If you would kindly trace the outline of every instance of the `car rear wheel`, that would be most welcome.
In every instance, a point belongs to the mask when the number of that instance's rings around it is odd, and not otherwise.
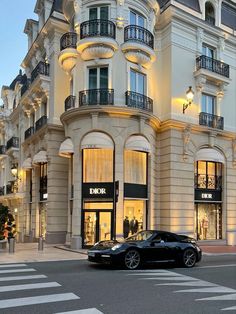
[[[186,249],[183,254],[183,263],[185,267],[190,268],[194,266],[196,262],[196,254],[193,249]]]
[[[124,261],[125,267],[131,270],[135,270],[135,269],[139,268],[139,267],[141,263],[141,258],[140,253],[136,250],[130,250],[125,254]]]

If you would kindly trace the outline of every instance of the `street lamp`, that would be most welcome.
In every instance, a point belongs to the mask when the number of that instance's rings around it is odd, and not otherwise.
[[[186,92],[187,103],[184,103],[183,106],[183,114],[185,114],[185,111],[188,107],[189,106],[191,105],[193,100],[194,94],[193,89],[192,91],[192,86],[189,86],[188,90]]]
[[[11,172],[14,177],[17,178],[17,176],[18,170],[16,165],[14,163],[11,168]]]

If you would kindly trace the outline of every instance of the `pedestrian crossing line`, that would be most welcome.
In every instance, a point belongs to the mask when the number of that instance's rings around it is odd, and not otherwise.
[[[87,309],[77,310],[66,312],[54,313],[57,314],[104,314],[104,313],[100,311],[95,308],[91,308]]]
[[[195,280],[195,281],[179,282],[167,283],[163,283],[155,284],[155,286],[166,286],[164,285],[169,286],[219,286],[217,285],[216,284],[205,281],[199,280]]]
[[[36,270],[32,268],[28,268],[26,269],[14,269],[4,270],[0,270],[0,274],[14,273],[27,272],[32,272],[36,271]]]
[[[198,281],[198,279],[197,278],[193,278],[188,276],[174,276],[176,277],[172,276],[174,277],[158,277],[142,278],[138,278],[138,280],[156,280],[165,281],[163,280],[170,281]]]
[[[0,286],[0,292],[4,292],[15,291],[24,290],[39,289],[46,288],[57,287],[62,286],[59,283],[55,282],[48,282],[44,283],[38,283],[28,284],[16,285],[4,286]]]
[[[27,280],[38,279],[47,278],[47,276],[43,275],[27,275],[25,276],[16,276],[0,277],[0,282],[12,281],[19,280]]]
[[[58,302],[63,301],[67,301],[79,299],[81,298],[73,293],[63,293],[61,294],[57,294],[45,295],[30,297],[20,298],[10,299],[0,300],[0,309],[7,308],[11,308],[21,306],[33,305],[40,304]]]
[[[181,277],[182,275],[177,273],[171,272],[162,273],[164,272],[160,273],[140,273],[128,274],[125,276],[177,276]]]
[[[194,293],[198,292],[203,293],[201,292],[208,293],[235,293],[236,291],[235,289],[228,288],[223,286],[216,286],[216,287],[198,288],[194,289],[182,290],[174,291],[174,293]]]
[[[25,264],[2,264],[1,266],[0,264],[0,268],[5,268],[20,267],[24,267],[28,265]]]
[[[116,272],[128,273],[129,273],[129,272],[134,274],[135,273],[151,273],[149,272],[154,273],[169,273],[171,272],[163,269],[156,269],[158,270],[154,269],[138,269],[136,270],[119,270]]]
[[[212,301],[217,300],[234,300],[232,301],[236,300],[236,293],[234,294],[229,294],[217,296],[204,298],[198,299],[196,299],[196,301],[200,301],[207,300],[211,301],[212,299]]]
[[[232,306],[234,307],[230,307],[222,309],[221,308],[222,311],[235,310],[236,310],[236,306]]]

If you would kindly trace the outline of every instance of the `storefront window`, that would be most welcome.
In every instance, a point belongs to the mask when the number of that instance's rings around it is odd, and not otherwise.
[[[125,183],[141,184],[145,185],[147,181],[147,153],[135,151],[126,150],[124,155],[125,159]]]
[[[220,190],[222,187],[222,164],[208,161],[197,161],[195,165],[195,188],[202,189],[215,189]]]
[[[142,200],[125,200],[124,203],[124,215],[123,228],[124,238],[125,238],[135,233],[144,229],[145,229],[146,225],[146,215],[145,217],[146,209],[146,201]]]
[[[83,152],[83,181],[84,183],[89,182],[113,182],[113,150],[109,149],[84,149]]]

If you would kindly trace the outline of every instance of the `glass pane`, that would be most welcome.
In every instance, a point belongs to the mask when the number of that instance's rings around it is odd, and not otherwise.
[[[130,76],[130,87],[131,91],[136,92],[136,72],[132,70],[131,69]]]
[[[113,207],[113,203],[107,202],[104,203],[100,202],[85,202],[84,205],[84,209],[96,210],[107,209],[111,209],[112,211]]]
[[[105,7],[101,7],[100,10],[100,19],[107,20],[108,20],[108,7],[107,6]]]
[[[204,161],[198,161],[198,188],[206,188],[206,162]]]
[[[85,212],[84,215],[84,244],[87,245],[93,245],[96,241],[96,213],[94,212]]]
[[[139,15],[138,18],[138,26],[144,27],[144,18],[143,17]]]
[[[203,55],[208,56],[206,57],[214,58],[214,50],[211,48],[207,46],[203,46],[202,53],[203,51]]]
[[[201,111],[206,113],[207,111],[206,99],[206,95],[202,95],[202,106],[200,107],[202,107]]]
[[[99,241],[108,240],[112,239],[111,238],[111,213],[109,212],[100,212],[99,215]]]
[[[208,186],[207,188],[211,189],[215,189],[215,163],[211,162],[208,162],[207,164],[208,168],[207,166],[208,170],[207,168],[208,174]]]
[[[136,25],[136,14],[134,12],[130,11],[130,25]]]
[[[144,92],[145,86],[145,75],[141,74],[142,73],[137,73],[138,85],[138,87],[137,92],[144,95],[146,93]]]
[[[90,69],[89,70],[89,89],[97,89],[97,68],[92,68]]]
[[[210,204],[204,203],[206,204],[198,204],[197,230],[198,234],[198,239],[203,240],[213,240],[221,238],[222,223],[221,216],[221,212],[220,205],[216,204]]]
[[[147,154],[142,152],[132,151],[126,150],[125,153],[125,182],[127,183],[142,184],[146,184],[146,178],[147,158]]]
[[[105,68],[100,68],[100,88],[104,88],[107,89],[108,87],[108,69],[107,67]]]
[[[112,182],[113,180],[113,150],[111,149],[84,149],[83,152],[83,182]]]
[[[136,232],[143,230],[146,226],[146,201],[142,200],[125,200],[124,203],[124,211],[123,230],[123,234],[124,238],[125,238]]]
[[[97,12],[97,8],[90,8],[89,13],[89,20],[91,20],[98,19]]]

